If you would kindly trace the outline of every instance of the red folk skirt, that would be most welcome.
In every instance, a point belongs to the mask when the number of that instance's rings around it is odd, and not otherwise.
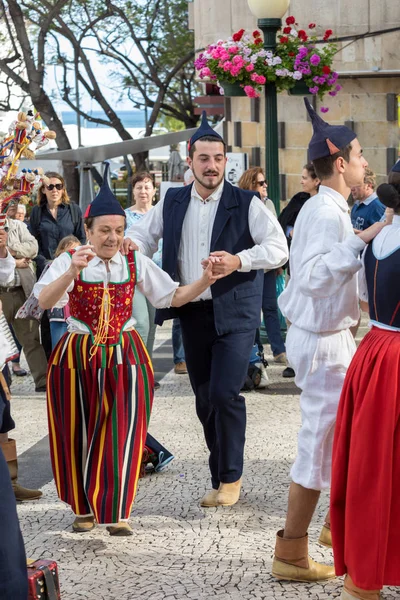
[[[338,411],[333,452],[331,499],[331,526],[336,575],[350,574],[356,586],[368,590],[380,589],[384,585],[400,586],[400,332],[387,331],[374,327],[364,338],[349,368],[344,385]]]

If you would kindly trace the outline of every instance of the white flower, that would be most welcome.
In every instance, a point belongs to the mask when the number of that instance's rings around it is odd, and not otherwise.
[[[273,57],[273,53],[271,51],[267,51],[266,53],[266,57],[269,59],[272,59]]]
[[[257,53],[259,57],[266,57],[268,55],[267,51],[263,50],[262,50]]]
[[[258,59],[257,55],[254,55],[250,57],[250,61],[254,64],[257,60]]]
[[[301,72],[297,71],[296,70],[293,74],[293,79],[298,80],[302,79],[303,76]]]
[[[278,65],[282,63],[282,59],[280,57],[276,56],[274,57],[273,57],[272,61],[272,65],[274,66]]]
[[[294,37],[298,37],[298,33],[297,33],[296,29],[292,29],[291,28],[290,35]]]

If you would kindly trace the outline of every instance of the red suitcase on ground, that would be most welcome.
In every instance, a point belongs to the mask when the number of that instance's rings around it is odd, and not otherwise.
[[[28,560],[28,600],[61,600],[57,564],[55,561],[51,560],[40,559],[35,561]]]

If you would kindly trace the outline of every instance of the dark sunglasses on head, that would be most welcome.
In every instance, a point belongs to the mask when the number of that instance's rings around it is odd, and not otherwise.
[[[62,183],[58,183],[56,184],[52,184],[46,185],[46,189],[50,191],[51,191],[55,188],[59,191],[63,189],[63,185]]]
[[[262,180],[264,181],[257,181],[257,185],[262,186],[267,185],[267,184],[266,180]]]

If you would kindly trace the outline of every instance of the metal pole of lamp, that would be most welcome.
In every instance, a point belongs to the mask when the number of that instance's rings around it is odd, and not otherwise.
[[[278,216],[280,212],[280,203],[281,197],[280,190],[279,167],[278,132],[277,99],[277,92],[275,83],[267,83],[265,86],[265,153],[266,177],[268,184],[268,196],[273,202]],[[263,32],[264,40],[264,49],[268,51],[274,52],[276,48],[276,35],[282,24],[281,19],[276,18],[258,19],[258,27]]]
[[[278,215],[280,212],[280,198],[279,163],[278,136],[277,105],[277,93],[275,83],[270,83],[265,85],[265,145],[266,167],[266,176],[268,183],[268,195],[273,202]],[[282,24],[282,19],[289,6],[289,0],[248,0],[249,8],[254,16],[258,18],[258,27],[263,32],[264,38],[264,49],[268,51],[274,52],[276,48],[276,35]]]

